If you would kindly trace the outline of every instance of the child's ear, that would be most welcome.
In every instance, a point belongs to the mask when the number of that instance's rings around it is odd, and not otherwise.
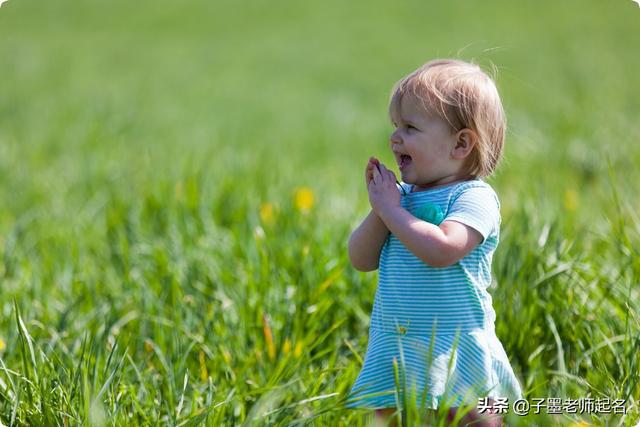
[[[463,159],[467,157],[472,151],[477,142],[478,138],[477,133],[471,129],[465,127],[456,133],[456,142],[454,147],[452,151],[452,157],[455,159]]]

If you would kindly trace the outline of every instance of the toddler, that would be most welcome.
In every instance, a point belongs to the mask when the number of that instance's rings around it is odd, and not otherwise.
[[[460,406],[477,406],[479,397],[487,397],[490,404],[498,397],[507,397],[511,403],[523,394],[494,328],[495,312],[487,289],[491,282],[491,261],[499,240],[500,222],[499,201],[492,187],[482,180],[494,171],[501,157],[505,137],[506,121],[501,101],[493,80],[476,65],[458,60],[433,60],[402,79],[393,88],[389,108],[389,115],[395,129],[390,136],[390,146],[401,175],[399,184],[391,170],[375,158],[370,158],[364,172],[371,211],[349,238],[349,259],[358,271],[380,270],[371,319],[368,346],[363,367],[352,388],[347,406],[376,409],[376,417],[384,419],[394,412],[405,393],[415,386],[416,406],[420,407],[424,395],[425,409],[433,410],[446,403],[451,420]],[[475,421],[474,425],[502,425],[500,416],[487,417],[474,408],[463,421]]]

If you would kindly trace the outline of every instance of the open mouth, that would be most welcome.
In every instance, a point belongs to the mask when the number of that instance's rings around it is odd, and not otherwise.
[[[411,156],[403,154],[401,156],[400,154],[399,165],[400,170],[405,169],[410,164],[412,160]]]

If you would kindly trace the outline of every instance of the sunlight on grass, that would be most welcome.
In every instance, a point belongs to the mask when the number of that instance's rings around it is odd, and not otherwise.
[[[13,0],[0,8],[0,52],[3,59],[0,117],[0,425],[300,425],[371,426],[372,410],[344,408],[347,395],[363,363],[377,274],[356,272],[349,264],[346,243],[351,229],[369,212],[363,170],[371,154],[391,165],[387,105],[390,87],[400,77],[432,57],[457,56],[495,66],[509,121],[505,160],[490,182],[501,198],[502,215],[500,242],[493,261],[494,284],[489,288],[497,315],[496,330],[528,399],[548,397],[567,399],[624,399],[627,413],[507,414],[507,425],[636,425],[640,420],[640,287],[639,147],[638,58],[637,6],[631,2],[566,1],[517,4],[508,1],[427,3],[299,2],[88,2]],[[424,392],[401,382],[402,360],[398,357],[397,416],[412,424],[444,425],[447,402],[435,414],[423,411]],[[450,22],[465,22],[453,32]]]

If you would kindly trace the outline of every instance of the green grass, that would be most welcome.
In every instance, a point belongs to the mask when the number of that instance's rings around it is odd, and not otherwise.
[[[349,265],[345,248],[348,235],[369,209],[362,177],[366,159],[372,154],[391,164],[386,109],[390,89],[397,79],[431,58],[456,56],[498,66],[498,82],[510,122],[505,160],[491,182],[502,199],[502,238],[494,259],[496,331],[529,398],[539,397],[627,399],[627,416],[576,415],[515,417],[511,424],[568,425],[581,418],[596,425],[633,425],[640,421],[640,316],[640,228],[638,188],[640,88],[637,84],[640,9],[631,1],[504,2],[336,2],[98,2],[9,0],[0,12],[0,425],[368,425],[371,413],[344,409],[343,402],[362,365],[377,275],[357,273]],[[312,189],[316,201],[308,213],[297,209],[293,197],[300,186]],[[419,415],[414,408],[405,408],[411,426]]]

